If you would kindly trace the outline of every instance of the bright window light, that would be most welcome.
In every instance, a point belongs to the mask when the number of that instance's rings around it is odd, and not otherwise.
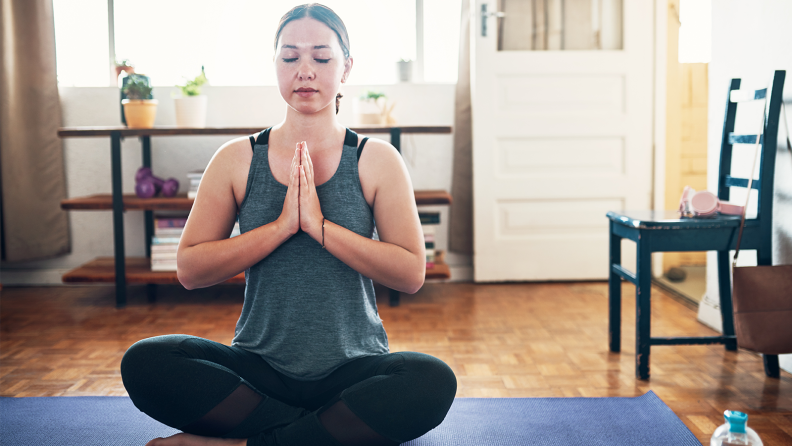
[[[278,22],[284,13],[305,0],[114,0],[115,56],[117,60],[129,59],[138,73],[149,75],[154,86],[173,86],[198,76],[203,65],[210,84],[216,86],[244,86],[277,85],[273,67],[273,40]],[[416,59],[416,0],[325,0],[321,2],[333,9],[344,21],[350,36],[351,54],[356,61],[348,83],[356,86],[398,83],[396,63],[399,59]],[[53,0],[55,6],[56,40],[59,84],[63,86],[107,86],[109,81],[107,0]],[[424,79],[428,82],[456,82],[461,0],[424,0]]]
[[[458,56],[462,0],[424,0],[424,82],[456,83],[458,71]]]
[[[111,78],[110,72],[108,28],[107,0],[53,0],[53,6],[55,26],[57,79],[60,86],[71,86],[84,87],[107,86]]]
[[[711,36],[712,32],[711,11],[711,0],[680,0],[680,13],[679,48],[678,55],[680,63],[709,63],[711,59]]]

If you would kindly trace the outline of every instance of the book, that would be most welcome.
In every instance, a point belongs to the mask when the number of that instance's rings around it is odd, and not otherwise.
[[[440,223],[440,212],[419,212],[419,218],[422,225],[436,225]]]
[[[177,271],[177,266],[175,261],[171,262],[173,263],[152,263],[151,267],[151,271]]]
[[[152,246],[154,245],[167,244],[174,244],[178,245],[179,241],[180,241],[180,237],[164,236],[165,237],[155,236],[153,237],[152,238]]]
[[[155,236],[176,237],[180,237],[183,232],[183,228],[161,228],[155,227],[154,234]]]
[[[152,252],[151,256],[151,260],[153,261],[162,260],[175,260],[177,255],[177,252]]]
[[[176,218],[170,217],[172,218],[155,218],[154,223],[156,228],[182,228],[186,225],[187,217],[180,217]]]
[[[194,199],[197,195],[197,191],[188,191],[187,197],[191,199]]]
[[[152,244],[151,247],[151,251],[152,253],[157,252],[176,252],[178,249],[178,245],[177,243],[175,244]]]
[[[429,234],[435,235],[435,226],[431,225],[426,225],[422,224],[421,227],[424,235]]]

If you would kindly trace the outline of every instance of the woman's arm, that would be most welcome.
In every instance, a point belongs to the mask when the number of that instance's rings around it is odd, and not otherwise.
[[[292,161],[290,180],[281,216],[273,222],[229,239],[237,213],[237,197],[244,197],[246,181],[252,155],[247,137],[230,142],[218,149],[205,171],[193,206],[181,237],[177,254],[177,277],[186,289],[207,287],[224,281],[238,274],[263,259],[299,230],[299,212],[298,205],[299,183],[297,165],[299,161],[297,150]]]
[[[359,235],[330,221],[325,221],[324,234],[325,249],[353,269],[365,276],[392,289],[412,294],[418,291],[424,283],[426,262],[425,246],[419,220],[411,181],[401,156],[391,145],[382,141],[370,139],[365,147],[359,162],[360,178],[367,200],[371,199],[380,242]],[[322,243],[322,216],[313,181],[313,168],[308,150],[304,150],[300,181],[300,217],[302,229],[318,242]]]

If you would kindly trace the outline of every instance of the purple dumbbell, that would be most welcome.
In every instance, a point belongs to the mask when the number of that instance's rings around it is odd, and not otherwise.
[[[179,182],[175,178],[171,178],[164,180],[153,175],[150,167],[140,167],[136,173],[136,194],[142,198],[150,198],[156,195],[161,191],[165,197],[172,197],[177,194],[179,187]]]

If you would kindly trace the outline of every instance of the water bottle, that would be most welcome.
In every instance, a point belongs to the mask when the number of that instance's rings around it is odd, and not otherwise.
[[[756,446],[763,446],[762,442],[754,430],[746,426],[748,416],[744,413],[735,411],[725,410],[724,415],[726,423],[717,428],[711,438],[710,446],[735,446],[739,445]]]

